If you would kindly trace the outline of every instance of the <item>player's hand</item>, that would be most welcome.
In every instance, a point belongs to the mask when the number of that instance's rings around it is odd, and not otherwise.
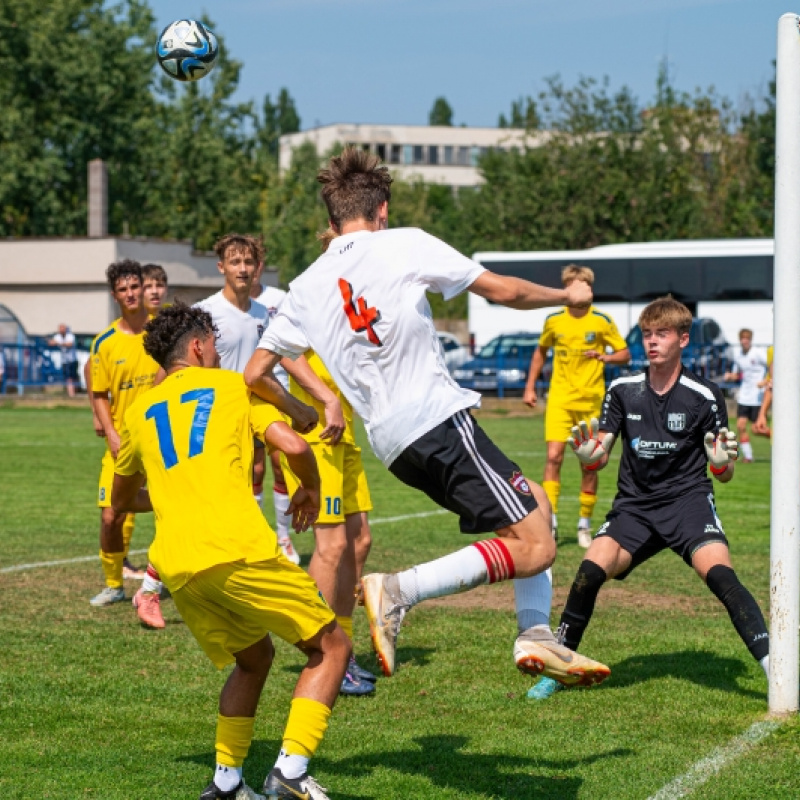
[[[299,533],[306,530],[314,525],[320,513],[320,498],[319,493],[301,487],[296,490],[291,499],[286,515],[291,515],[292,519],[292,526],[295,532]]]
[[[93,415],[93,426],[96,436],[100,438],[105,438],[105,431],[99,419],[96,415]]]
[[[336,399],[325,406],[325,427],[320,434],[320,439],[331,445],[335,445],[339,443],[345,430],[346,425],[341,404],[338,399]]]
[[[121,442],[119,434],[114,430],[111,434],[107,435],[107,440],[108,446],[113,458],[116,459],[119,451]]]
[[[769,437],[771,434],[768,422],[765,416],[759,415],[756,421],[752,426],[752,431],[758,435]]]
[[[535,389],[531,388],[531,389],[526,388],[523,393],[523,398],[522,396],[523,403],[527,405],[532,408],[535,408],[537,403],[538,398]]]
[[[572,307],[585,308],[591,305],[593,298],[592,288],[588,282],[581,280],[573,280],[565,289],[567,296],[566,306]]]
[[[309,433],[315,428],[319,421],[318,414],[314,408],[298,401],[297,401],[295,409],[292,415],[292,426],[295,431],[301,434],[305,434]]]
[[[721,427],[717,436],[711,431],[706,433],[704,439],[705,451],[713,472],[721,473],[733,462],[738,458],[738,443],[736,439],[736,432]]]
[[[615,438],[612,433],[606,433],[600,440],[599,435],[599,424],[597,418],[592,418],[589,425],[583,420],[578,425],[571,428],[571,436],[567,441],[583,466],[589,470],[595,470],[599,468],[602,460],[609,452]]]

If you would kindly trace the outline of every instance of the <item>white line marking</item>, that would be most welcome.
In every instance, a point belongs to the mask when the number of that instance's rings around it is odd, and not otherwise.
[[[59,560],[21,564],[0,568],[0,574],[3,574],[40,568],[45,568],[70,564],[94,561],[98,559],[98,555],[91,555]],[[443,509],[385,518],[378,518],[369,521],[371,526],[376,525],[403,521],[416,518],[421,518],[450,513]],[[128,551],[132,555],[147,553],[147,549]]]
[[[732,739],[725,745],[712,751],[707,757],[697,762],[685,773],[666,785],[647,800],[673,800],[687,796],[710,779],[733,761],[743,755],[776,730],[782,724],[776,720],[768,720],[755,723],[742,734]]]

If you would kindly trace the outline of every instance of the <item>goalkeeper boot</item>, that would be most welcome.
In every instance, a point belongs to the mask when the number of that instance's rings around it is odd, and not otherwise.
[[[514,647],[514,657],[517,667],[523,672],[536,675],[542,674],[568,686],[576,685],[587,686],[600,683],[610,675],[610,670],[607,666],[587,658],[558,643],[548,625],[538,625],[526,630],[517,637]]]
[[[93,597],[89,601],[92,606],[99,607],[108,606],[126,599],[123,587],[109,587],[107,586],[99,593]]]
[[[397,576],[392,574],[374,573],[363,577],[361,584],[360,599],[366,610],[374,649],[385,676],[393,675],[395,668],[396,641],[402,621],[409,606],[403,603],[400,594]]]
[[[146,592],[142,589],[138,589],[132,600],[132,604],[136,610],[138,618],[144,626],[155,629],[162,629],[166,627],[160,607],[160,598],[158,592]]]
[[[298,778],[286,778],[278,767],[271,770],[264,783],[263,791],[267,799],[276,798],[286,798],[306,800],[329,800],[325,788],[320,786],[307,772]]]
[[[554,694],[563,688],[561,684],[551,678],[542,676],[528,691],[526,696],[531,699],[540,700],[548,699]]]
[[[242,781],[233,789],[229,791],[223,791],[219,789],[213,781],[200,795],[200,800],[265,800],[264,796],[256,792]],[[296,795],[296,797],[303,797],[303,795]]]

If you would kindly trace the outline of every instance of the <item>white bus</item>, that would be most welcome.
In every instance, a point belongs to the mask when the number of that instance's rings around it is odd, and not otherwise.
[[[771,345],[773,336],[773,239],[744,239],[740,240],[707,240],[607,245],[585,250],[526,252],[478,252],[472,258],[498,274],[517,276],[550,286],[560,286],[561,269],[570,264],[587,265],[595,272],[595,304],[613,317],[624,337],[635,324],[641,310],[650,300],[668,293],[686,304],[696,317],[707,317],[716,320],[729,343],[738,343],[738,330],[746,326],[754,331],[754,344]],[[531,311],[512,311],[469,292],[469,329],[478,348],[501,333],[523,330],[540,333],[550,309]]]

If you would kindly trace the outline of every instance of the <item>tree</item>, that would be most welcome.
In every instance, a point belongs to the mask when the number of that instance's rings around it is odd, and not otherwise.
[[[295,103],[286,88],[282,88],[279,93],[277,103],[273,104],[268,93],[265,97],[262,110],[264,120],[256,120],[256,138],[258,143],[268,154],[277,159],[279,150],[279,137],[285,134],[299,132],[301,121],[296,109]]]
[[[123,219],[136,216],[145,205],[147,164],[154,135],[152,123],[155,102],[151,94],[154,60],[150,44],[155,38],[152,15],[143,0],[122,0],[112,7],[99,0],[5,0],[0,6],[0,108],[0,164],[0,236],[86,234],[87,161],[104,158],[109,166],[111,229],[119,231]]]
[[[512,102],[510,116],[508,119],[501,112],[498,122],[498,127],[505,128],[533,130],[540,128],[540,121],[536,103],[532,98],[526,97]]]
[[[443,97],[438,97],[434,102],[433,106],[429,114],[429,125],[434,126],[453,126],[453,111],[447,100]]]

